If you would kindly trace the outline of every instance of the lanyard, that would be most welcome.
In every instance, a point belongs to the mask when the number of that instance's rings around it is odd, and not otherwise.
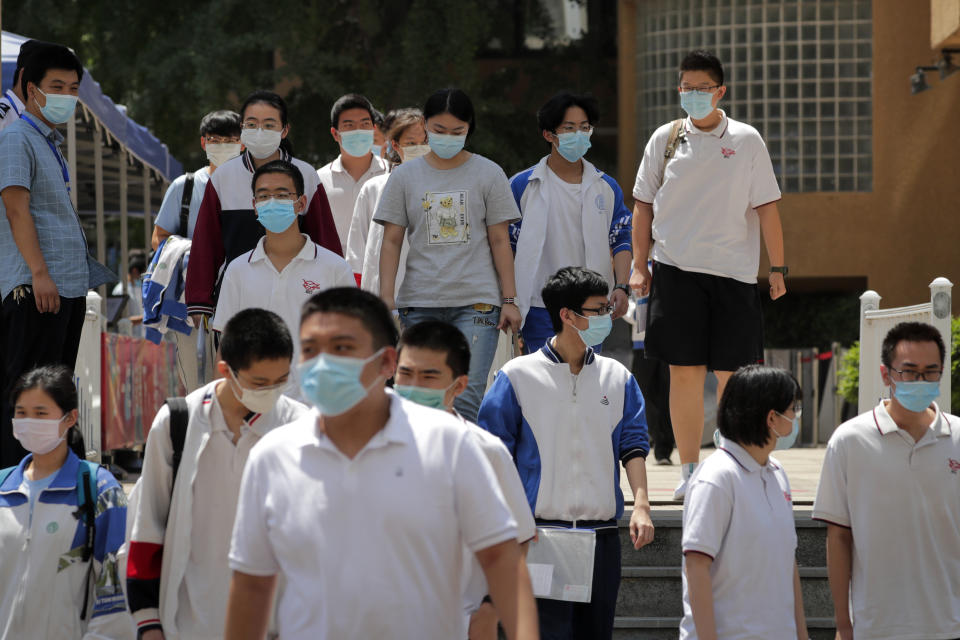
[[[23,112],[17,109],[15,96],[10,89],[5,94],[12,108],[18,117]]]
[[[34,121],[25,112],[20,114],[20,118],[29,123],[37,132],[41,134],[57,160],[60,166],[65,184],[68,194],[70,191],[70,178],[67,164],[59,150],[47,136],[42,132]]]

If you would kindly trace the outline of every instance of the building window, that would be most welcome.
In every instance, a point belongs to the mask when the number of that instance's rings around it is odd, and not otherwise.
[[[650,0],[638,5],[638,54],[641,149],[658,126],[683,115],[677,93],[677,70],[684,55],[697,47],[713,51],[724,64],[728,92],[721,105],[731,117],[756,126],[766,141],[782,191],[872,191],[872,21],[870,0]]]

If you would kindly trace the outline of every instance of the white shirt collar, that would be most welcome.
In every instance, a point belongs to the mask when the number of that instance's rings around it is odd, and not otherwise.
[[[371,162],[368,168],[361,177],[369,175],[377,175],[385,172],[386,168],[382,159],[372,154],[371,158]],[[349,175],[342,165],[342,154],[336,157],[331,164],[331,172],[344,173]]]
[[[390,414],[387,422],[383,428],[375,433],[353,459],[358,459],[366,450],[384,447],[390,444],[413,444],[413,435],[405,405],[412,406],[418,406],[413,403],[402,398],[390,389],[384,389],[390,400]],[[320,412],[315,408],[310,413],[313,419],[316,443],[319,447],[333,451],[340,451],[319,427]]]
[[[314,261],[317,257],[318,252],[317,245],[305,234],[300,234],[305,238],[306,242],[298,254],[292,260]],[[264,247],[266,236],[265,234],[260,239],[248,258],[248,263],[253,263],[267,259]]]
[[[724,110],[718,109],[721,115],[721,121],[712,131],[704,131],[696,127],[689,116],[685,119],[684,124],[685,129],[688,134],[697,135],[709,135],[718,138],[722,138],[726,131],[729,123],[728,119]]]
[[[889,414],[886,405],[886,401],[882,401],[873,409],[873,415],[875,424],[881,435],[886,435],[900,430],[900,428]],[[953,426],[948,418],[942,412],[938,405],[934,401],[933,405],[936,415],[934,420],[929,426],[929,430],[933,433],[935,437],[946,437],[951,435]]]

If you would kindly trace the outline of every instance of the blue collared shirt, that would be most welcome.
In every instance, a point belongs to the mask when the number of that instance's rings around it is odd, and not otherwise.
[[[62,156],[59,149],[64,138],[60,132],[47,126],[37,118],[32,119],[37,129],[21,118],[5,129],[0,139],[0,192],[10,186],[19,186],[30,190],[29,210],[37,233],[39,245],[50,275],[63,298],[75,298],[85,296],[90,283],[86,241],[79,219],[70,199],[61,164]],[[32,275],[29,267],[15,244],[5,207],[0,200],[0,281],[0,297],[5,298],[16,286],[32,284]]]

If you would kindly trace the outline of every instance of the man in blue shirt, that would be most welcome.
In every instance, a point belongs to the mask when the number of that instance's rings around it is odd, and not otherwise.
[[[3,342],[2,390],[0,401],[0,467],[14,464],[26,454],[12,437],[10,391],[21,373],[46,364],[63,364],[74,369],[83,324],[86,290],[117,279],[112,273],[90,257],[81,224],[69,196],[69,171],[59,147],[64,138],[55,127],[72,119],[84,68],[75,54],[61,45],[45,44],[33,50],[22,73],[21,88],[26,100],[23,114],[0,135],[0,196],[3,214],[0,218],[0,338]]]

